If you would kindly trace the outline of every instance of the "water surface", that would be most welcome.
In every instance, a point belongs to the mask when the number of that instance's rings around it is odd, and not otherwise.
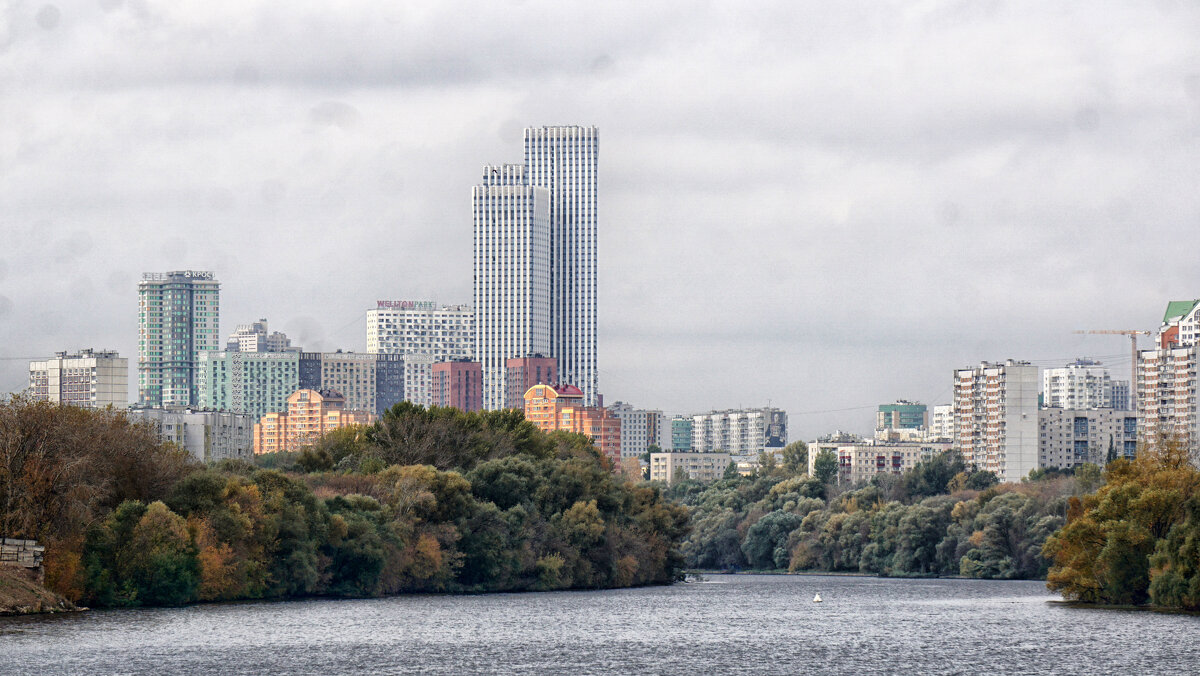
[[[6,674],[87,673],[260,674],[419,673],[642,673],[659,674],[820,673],[843,674],[928,673],[963,674],[1179,674],[1200,672],[1200,616],[1072,608],[1056,603],[1040,582],[909,580],[821,576],[713,576],[702,583],[616,591],[460,596],[417,595],[368,600],[317,600],[200,605],[187,608],[99,611],[60,616],[0,618],[0,671]],[[824,603],[811,602],[817,592]]]

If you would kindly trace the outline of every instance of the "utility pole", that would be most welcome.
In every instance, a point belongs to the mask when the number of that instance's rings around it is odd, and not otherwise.
[[[1137,359],[1138,355],[1137,340],[1137,335],[1144,335],[1148,336],[1152,335],[1150,331],[1140,330],[1077,330],[1072,333],[1081,334],[1126,335],[1131,339],[1131,360],[1130,401],[1131,409],[1136,410],[1137,374]]]

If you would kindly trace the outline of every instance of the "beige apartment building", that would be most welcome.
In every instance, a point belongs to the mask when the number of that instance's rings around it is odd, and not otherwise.
[[[88,408],[103,408],[110,405],[119,408],[128,407],[128,359],[122,358],[114,351],[85,349],[77,353],[57,352],[55,357],[42,361],[34,361],[29,363],[29,383],[27,393],[32,399]]]
[[[274,412],[264,415],[254,427],[254,454],[295,451],[306,445],[313,443],[326,433],[350,425],[371,423],[376,418],[371,412],[345,410],[345,398],[337,391],[300,389],[287,398],[288,408],[286,413]]]
[[[995,473],[1002,482],[1017,482],[1038,467],[1039,453],[1038,401],[1039,391],[1039,368],[1027,362],[1008,360],[1002,364],[983,362],[979,366],[956,370],[954,374],[954,441],[965,462]]]
[[[650,480],[664,482],[669,485],[675,481],[677,472],[682,471],[690,481],[709,482],[722,478],[731,460],[729,453],[681,452],[668,452],[666,453],[652,453],[650,457]]]

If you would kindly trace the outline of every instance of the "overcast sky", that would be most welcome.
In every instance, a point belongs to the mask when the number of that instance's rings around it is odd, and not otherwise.
[[[868,432],[876,405],[900,398],[947,404],[953,368],[1019,357],[1049,367],[1081,356],[1100,357],[1122,376],[1129,371],[1127,338],[1072,334],[1075,329],[1155,329],[1168,299],[1200,296],[1200,2],[1076,2],[534,2],[271,3],[159,0],[44,3],[0,1],[0,391],[24,388],[28,357],[88,347],[117,349],[136,365],[137,281],[144,270],[212,269],[222,284],[221,333],[262,316],[307,349],[365,349],[365,312],[378,298],[471,302],[470,190],[485,163],[521,162],[524,126],[592,123],[600,128],[600,369],[605,398],[673,412],[772,404],[788,410],[793,440],[841,429]]]

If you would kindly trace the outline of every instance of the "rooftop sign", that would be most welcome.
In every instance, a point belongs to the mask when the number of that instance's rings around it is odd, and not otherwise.
[[[431,311],[436,309],[435,303],[431,301],[390,300],[377,300],[377,309],[412,310],[427,310]]]

